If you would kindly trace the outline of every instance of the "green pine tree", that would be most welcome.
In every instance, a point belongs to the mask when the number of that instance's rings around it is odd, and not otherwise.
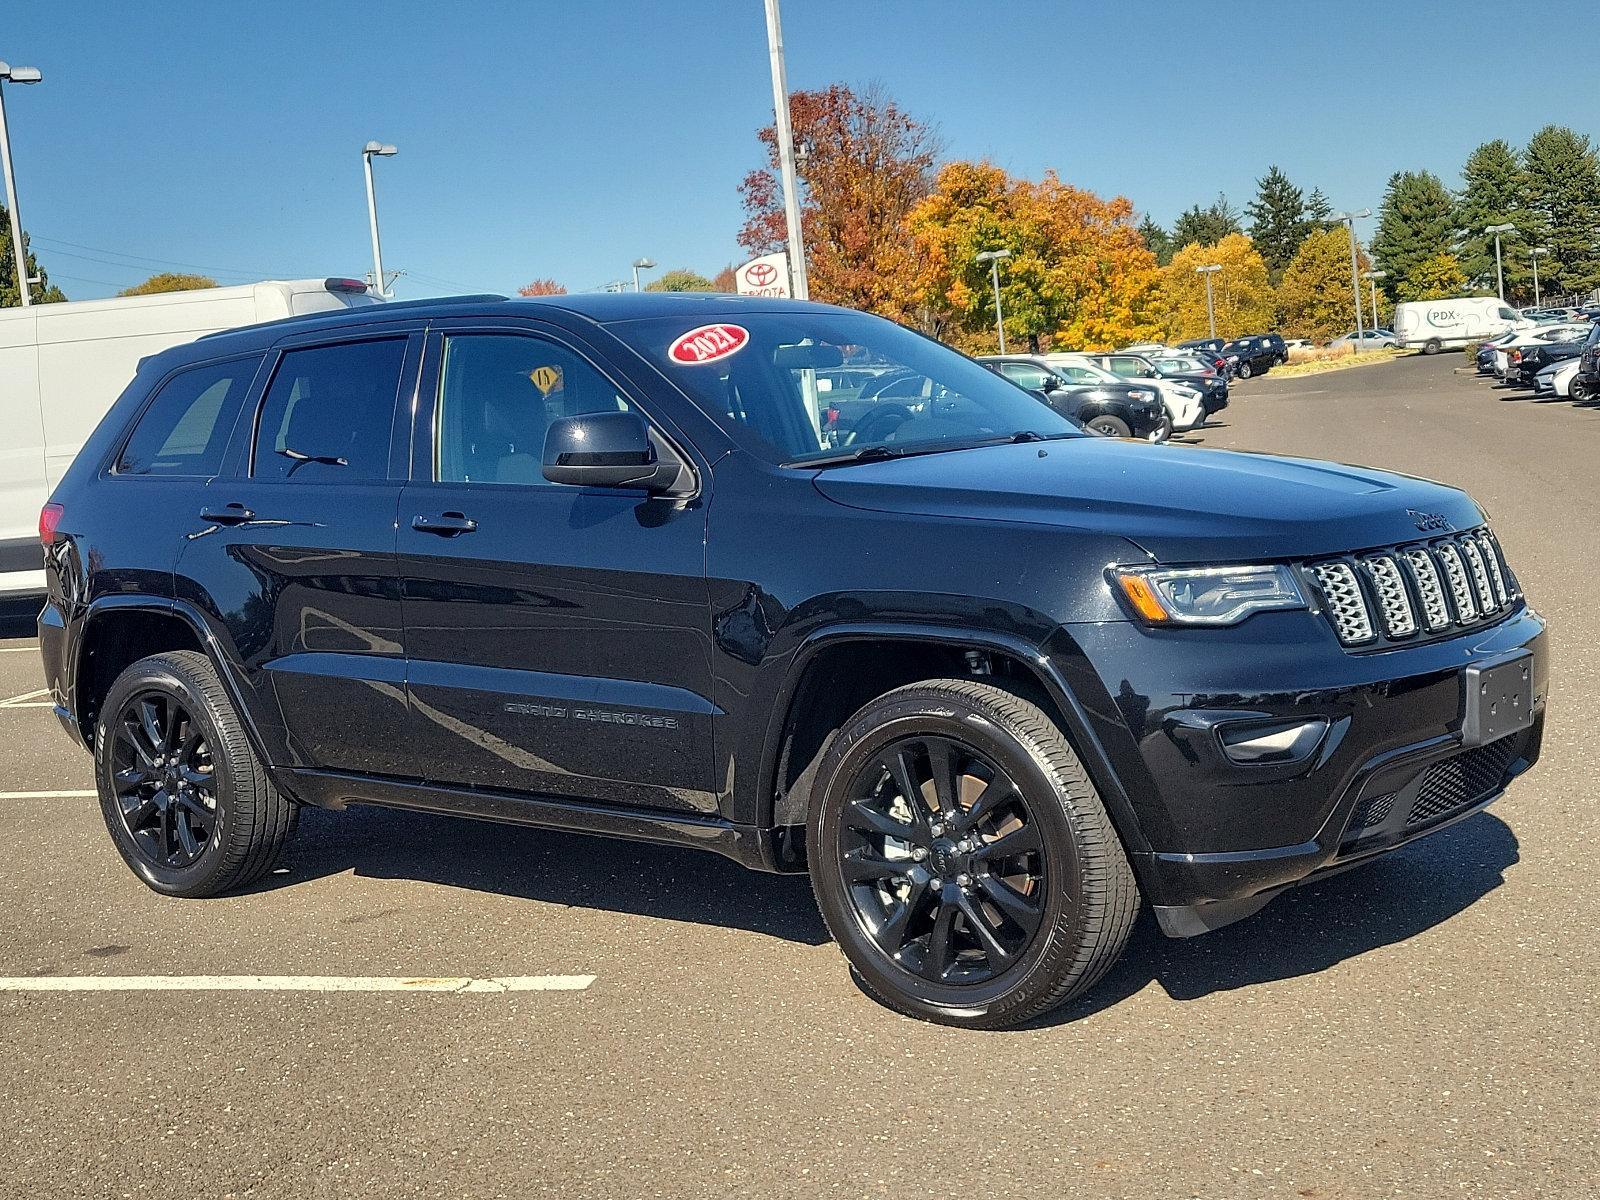
[[[1444,184],[1431,171],[1398,172],[1391,177],[1379,213],[1378,229],[1373,239],[1373,251],[1379,267],[1387,273],[1383,289],[1391,299],[1410,294],[1415,288],[1413,277],[1422,263],[1434,256],[1453,252],[1455,236],[1455,204]]]
[[[1462,169],[1463,188],[1458,200],[1456,220],[1459,232],[1459,264],[1470,285],[1493,292],[1497,285],[1494,236],[1483,231],[1490,226],[1513,223],[1521,230],[1529,228],[1532,215],[1527,208],[1527,179],[1515,150],[1501,138],[1477,146]],[[1502,255],[1508,297],[1532,300],[1532,290],[1527,241],[1519,231],[1501,234]]]
[[[1229,234],[1243,232],[1238,210],[1232,206],[1225,195],[1219,194],[1217,200],[1205,208],[1197,204],[1181,214],[1175,223],[1171,236],[1171,244],[1175,250],[1190,244],[1214,246]]]
[[[1171,262],[1175,249],[1170,234],[1147,214],[1138,227],[1138,231],[1143,239],[1147,248],[1155,255],[1158,265],[1165,266]]]
[[[1529,234],[1550,251],[1540,262],[1541,281],[1546,296],[1585,294],[1600,286],[1600,157],[1588,138],[1564,127],[1548,126],[1533,136],[1524,153],[1529,215]]]
[[[1313,227],[1307,218],[1304,193],[1274,164],[1258,182],[1257,196],[1245,210],[1251,222],[1250,233],[1256,248],[1267,264],[1274,286],[1302,243]]]
[[[21,299],[16,279],[15,260],[13,252],[8,209],[0,204],[0,307],[13,307],[19,305]],[[58,302],[68,299],[58,287],[52,286],[31,249],[26,252],[30,277],[38,278],[30,294],[33,301]],[[24,230],[24,245],[28,245],[28,237]]]
[[[1306,200],[1305,215],[1311,231],[1323,230],[1331,227],[1332,206],[1320,188],[1314,188]]]

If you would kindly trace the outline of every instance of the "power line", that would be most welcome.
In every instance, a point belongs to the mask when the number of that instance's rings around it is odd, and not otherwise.
[[[83,244],[34,234],[29,234],[29,241],[44,243],[48,245],[72,247],[77,250],[84,251],[161,266],[175,266],[190,270],[199,270],[244,277],[263,278],[272,277],[275,272],[235,268],[225,268],[136,255],[112,249]],[[63,254],[67,251],[55,251]]]

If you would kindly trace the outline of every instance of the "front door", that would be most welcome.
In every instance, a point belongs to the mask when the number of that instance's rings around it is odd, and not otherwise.
[[[242,415],[232,470],[209,481],[178,562],[178,597],[209,605],[236,648],[249,683],[282,723],[262,733],[270,753],[285,766],[373,774],[405,774],[411,764],[403,749],[407,722],[401,604],[395,561],[396,514],[408,453],[409,424],[396,420],[402,381],[415,375],[422,335],[403,332],[289,345],[276,352],[264,394]]]
[[[709,608],[704,574],[705,501],[652,498],[638,492],[549,484],[541,473],[544,432],[554,417],[643,406],[563,337],[502,329],[431,334],[422,384],[412,479],[401,496],[399,540],[411,709],[410,741],[422,777],[438,783],[700,813],[714,812]]]

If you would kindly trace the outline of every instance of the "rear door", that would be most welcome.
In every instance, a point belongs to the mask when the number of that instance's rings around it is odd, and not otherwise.
[[[225,632],[259,701],[256,713],[277,714],[278,726],[262,730],[271,757],[290,767],[403,776],[415,766],[404,745],[406,711],[400,594],[395,565],[395,524],[401,486],[409,455],[409,405],[422,346],[421,328],[394,327],[376,333],[290,337],[276,345],[232,441],[230,470],[209,482],[192,515],[177,572],[178,596],[202,606]]]
[[[403,582],[411,716],[408,740],[432,782],[682,811],[714,812],[709,605],[705,580],[705,497],[671,500],[632,491],[553,485],[542,476],[542,442],[552,418],[635,407],[688,456],[688,450],[638,393],[585,347],[558,330],[524,324],[482,325],[456,322],[430,334],[420,397],[412,481],[402,494],[398,556]]]

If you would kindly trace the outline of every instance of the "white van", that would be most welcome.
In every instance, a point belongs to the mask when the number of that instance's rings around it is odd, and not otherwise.
[[[44,576],[37,530],[41,507],[89,434],[135,374],[140,359],[211,333],[291,316],[377,303],[361,280],[331,278],[285,281],[101,300],[43,304],[0,309],[0,597],[44,591]]]
[[[1403,302],[1396,306],[1393,328],[1397,346],[1402,349],[1421,348],[1425,354],[1434,354],[1445,348],[1458,348],[1473,342],[1485,341],[1511,329],[1530,327],[1534,323],[1496,297],[1464,297],[1429,301]]]

